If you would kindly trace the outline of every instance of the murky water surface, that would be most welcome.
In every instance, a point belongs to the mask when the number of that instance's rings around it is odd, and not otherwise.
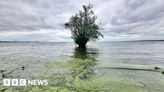
[[[36,76],[36,77],[40,76],[49,75],[61,72],[63,71],[67,73],[67,69],[57,68],[54,64],[58,62],[66,62],[75,58],[79,58],[84,60],[89,59],[93,60],[92,64],[90,63],[85,63],[88,73],[93,74],[95,76],[99,76],[108,78],[114,83],[120,83],[137,86],[142,88],[143,86],[146,91],[139,91],[142,92],[164,92],[164,75],[160,72],[164,71],[164,41],[138,41],[136,42],[117,42],[99,43],[89,44],[85,50],[77,49],[73,43],[0,43],[0,70],[5,70],[10,71],[15,70],[9,77],[11,76],[23,78],[28,78]],[[156,67],[162,68],[154,71],[155,66]],[[22,67],[25,68],[22,71]],[[78,62],[73,62],[76,63]]]

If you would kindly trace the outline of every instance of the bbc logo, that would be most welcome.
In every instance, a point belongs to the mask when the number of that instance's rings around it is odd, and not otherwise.
[[[26,86],[26,79],[3,79],[3,86]]]

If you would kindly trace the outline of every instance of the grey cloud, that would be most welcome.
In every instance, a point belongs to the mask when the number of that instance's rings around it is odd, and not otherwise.
[[[120,7],[121,8],[115,11],[116,13],[112,18],[110,23],[105,25],[111,25],[108,27],[110,31],[109,34],[110,36],[110,33],[117,35],[128,35],[133,36],[137,35],[141,38],[144,39],[144,37],[151,38],[163,38],[160,36],[164,34],[162,34],[164,30],[163,29],[164,24],[160,22],[163,21],[164,15],[164,1],[162,0],[125,0]],[[154,37],[151,36],[155,35],[154,36]],[[156,26],[157,25],[159,26]],[[158,31],[159,30],[161,31]],[[149,37],[150,36],[152,37]]]
[[[82,9],[81,5],[92,3],[94,6],[94,11],[98,18],[98,23],[101,22],[102,30],[101,30],[105,37],[104,40],[106,40],[114,38],[121,39],[124,37],[130,38],[137,37],[141,37],[142,39],[145,37],[151,36],[151,38],[155,37],[160,38],[158,37],[164,36],[163,32],[164,28],[164,23],[162,22],[164,19],[164,0],[13,0],[2,0],[0,3],[0,36],[1,34],[0,40],[18,40],[20,39],[25,40],[54,41],[59,41],[57,40],[64,41],[69,40],[70,35],[69,31],[64,29],[63,24],[68,21],[70,17]],[[18,34],[10,37],[4,34],[3,32],[10,35],[14,32],[23,32],[28,34],[26,35]],[[47,32],[44,34],[40,33],[40,29]],[[55,30],[53,32],[48,30]],[[29,34],[28,32],[35,32]]]
[[[164,1],[160,0],[157,1],[153,0],[124,0],[126,1],[124,5],[124,7],[117,11],[117,15],[112,18],[111,23],[115,25],[123,25],[132,23],[141,22],[148,22],[158,18],[162,17],[162,15],[164,11]]]

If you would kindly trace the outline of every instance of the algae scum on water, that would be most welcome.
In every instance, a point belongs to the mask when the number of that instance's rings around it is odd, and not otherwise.
[[[46,75],[38,77],[34,77],[34,79],[48,79],[48,86],[36,86],[16,87],[5,87],[1,86],[0,89],[3,92],[162,92],[162,89],[159,89],[163,86],[159,86],[153,85],[155,86],[150,85],[150,83],[154,83],[156,81],[152,81],[153,79],[149,81],[145,81],[143,77],[143,79],[132,80],[134,79],[129,77],[127,78],[124,76],[120,77],[121,72],[122,73],[129,73],[127,74],[141,73],[148,77],[153,78],[155,76],[151,76],[154,74],[158,77],[155,78],[160,78],[159,75],[163,73],[161,73],[155,70],[148,69],[144,69],[118,68],[107,68],[102,69],[102,68],[96,66],[97,61],[92,58],[90,59],[83,59],[75,58],[75,59],[64,61],[59,61],[54,63],[48,64],[47,63],[47,67],[54,67],[59,70],[62,70],[57,73],[52,74],[50,75]],[[98,72],[103,72],[104,69],[108,71],[113,71],[111,72],[110,73],[110,77],[108,76],[104,76],[95,73]],[[21,69],[26,69],[25,67],[21,67]],[[140,77],[137,75],[136,75],[136,76]],[[12,70],[15,71],[17,70]],[[120,72],[117,71],[119,70]]]
[[[48,79],[49,83],[48,86],[39,86],[17,87],[1,87],[1,91],[8,92],[117,92],[115,91],[120,92],[145,92],[146,90],[143,85],[140,85],[132,83],[122,83],[114,79],[114,80],[107,77],[100,76],[96,76],[95,72],[96,66],[95,68],[96,62],[97,61],[85,59],[74,59],[66,62],[57,62],[53,64],[49,65],[52,67],[56,67],[67,70],[67,71],[54,74],[46,76],[40,77],[42,79]]]

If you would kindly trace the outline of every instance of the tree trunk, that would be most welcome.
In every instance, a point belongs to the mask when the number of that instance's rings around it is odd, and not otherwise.
[[[86,43],[81,43],[83,44],[78,44],[78,48],[86,48]]]
[[[86,45],[88,41],[86,38],[79,38],[78,40],[77,38],[75,42],[78,46],[78,48],[86,48]]]

